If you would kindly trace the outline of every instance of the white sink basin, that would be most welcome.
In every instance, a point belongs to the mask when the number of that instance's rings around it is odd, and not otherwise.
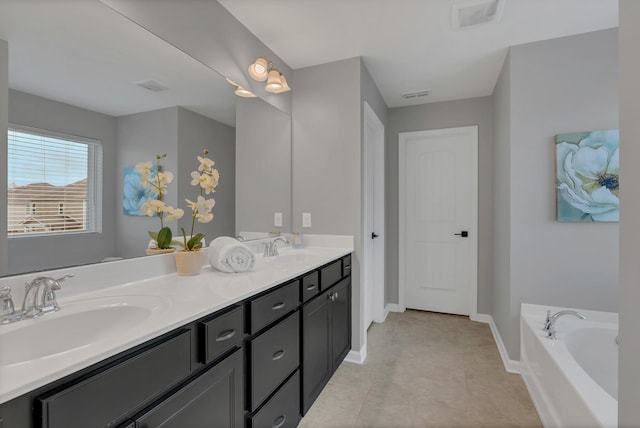
[[[34,319],[23,320],[12,324],[0,326],[0,366],[8,366],[26,363],[33,360],[51,358],[70,353],[102,341],[124,329],[129,329],[146,320],[155,312],[165,309],[168,305],[166,300],[153,296],[119,296],[75,301],[60,305],[60,311],[44,315]]]

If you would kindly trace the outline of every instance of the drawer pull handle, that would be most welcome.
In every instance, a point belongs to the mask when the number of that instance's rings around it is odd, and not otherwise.
[[[275,352],[272,357],[272,360],[275,361],[282,358],[285,354],[285,350],[283,349],[280,350]]]
[[[218,334],[217,338],[216,336],[216,341],[218,342],[227,340],[231,338],[235,335],[235,329],[227,329],[229,330],[225,330]]]
[[[275,419],[273,424],[272,427],[275,428],[279,428],[283,426],[286,419],[286,416],[284,415],[280,415]]]
[[[285,303],[284,302],[280,302],[273,305],[272,310],[277,310],[281,309],[285,307]]]
[[[308,285],[306,288],[307,291],[310,291],[316,288],[318,286],[315,284],[310,284],[312,285]]]

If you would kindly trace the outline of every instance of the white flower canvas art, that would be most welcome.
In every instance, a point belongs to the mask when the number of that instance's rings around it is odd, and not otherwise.
[[[556,135],[556,144],[557,176],[556,182],[557,196],[557,215],[558,221],[599,222],[619,222],[619,130],[605,130],[588,132],[561,134]]]

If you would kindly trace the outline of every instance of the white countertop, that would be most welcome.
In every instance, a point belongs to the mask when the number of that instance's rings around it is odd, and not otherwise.
[[[281,252],[284,257],[280,259],[256,257],[255,272],[228,274],[214,270],[209,266],[203,267],[200,276],[179,276],[174,273],[109,286],[78,293],[65,297],[62,291],[58,292],[58,300],[61,310],[38,318],[0,326],[0,404],[5,402],[161,335],[190,322],[234,304],[352,252],[353,246],[336,248],[322,247],[307,247],[303,250],[287,249]],[[142,302],[150,309],[150,314],[132,325],[125,324],[120,320],[107,318],[105,327],[116,328],[117,334],[98,334],[87,343],[73,342],[78,332],[50,330],[58,324],[53,320],[103,305],[131,305]],[[2,356],[9,347],[17,347],[27,355],[31,353],[38,354],[38,345],[50,341],[61,341],[71,348],[54,355],[43,355],[25,362],[12,362]],[[108,263],[108,268],[116,272],[121,266],[126,269],[137,268],[136,260],[143,268],[150,258]],[[20,334],[19,330],[37,323],[43,327],[29,329],[30,335]],[[83,333],[96,326],[75,325],[74,328]],[[91,272],[91,267],[83,267],[84,273]],[[82,317],[78,316],[75,324],[81,324]],[[104,270],[106,263],[95,268]]]

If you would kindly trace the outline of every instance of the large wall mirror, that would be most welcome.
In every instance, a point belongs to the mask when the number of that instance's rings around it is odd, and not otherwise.
[[[159,218],[132,215],[127,208],[138,192],[129,170],[138,162],[150,160],[158,153],[167,153],[162,166],[176,175],[167,195],[167,203],[189,210],[183,200],[196,198],[197,189],[191,186],[191,172],[198,168],[197,157],[207,147],[220,173],[220,182],[215,194],[214,221],[196,226],[197,230],[206,234],[208,241],[220,235],[237,235],[241,232],[259,233],[290,232],[291,225],[291,121],[289,116],[259,98],[240,99],[220,74],[96,0],[40,2],[8,0],[0,3],[0,39],[7,41],[9,48],[9,93],[0,95],[8,98],[10,127],[16,140],[21,135],[94,143],[101,147],[100,164],[94,168],[100,178],[99,186],[90,178],[69,174],[63,178],[42,170],[42,154],[21,151],[10,154],[8,194],[23,195],[10,211],[11,228],[0,224],[0,232],[9,233],[9,271],[3,275],[142,256],[149,240],[147,231],[159,228]],[[53,197],[63,188],[68,194],[80,187],[89,188],[88,192],[99,196],[99,207],[92,219],[96,231],[59,233],[49,223],[55,216],[57,223],[86,222],[92,203],[87,202],[84,209],[74,212]],[[23,196],[37,183],[42,187],[49,185],[48,198]],[[170,224],[174,230],[191,222],[185,218]],[[282,213],[283,224],[277,228],[274,223],[274,213]],[[38,210],[46,207],[48,215]]]

